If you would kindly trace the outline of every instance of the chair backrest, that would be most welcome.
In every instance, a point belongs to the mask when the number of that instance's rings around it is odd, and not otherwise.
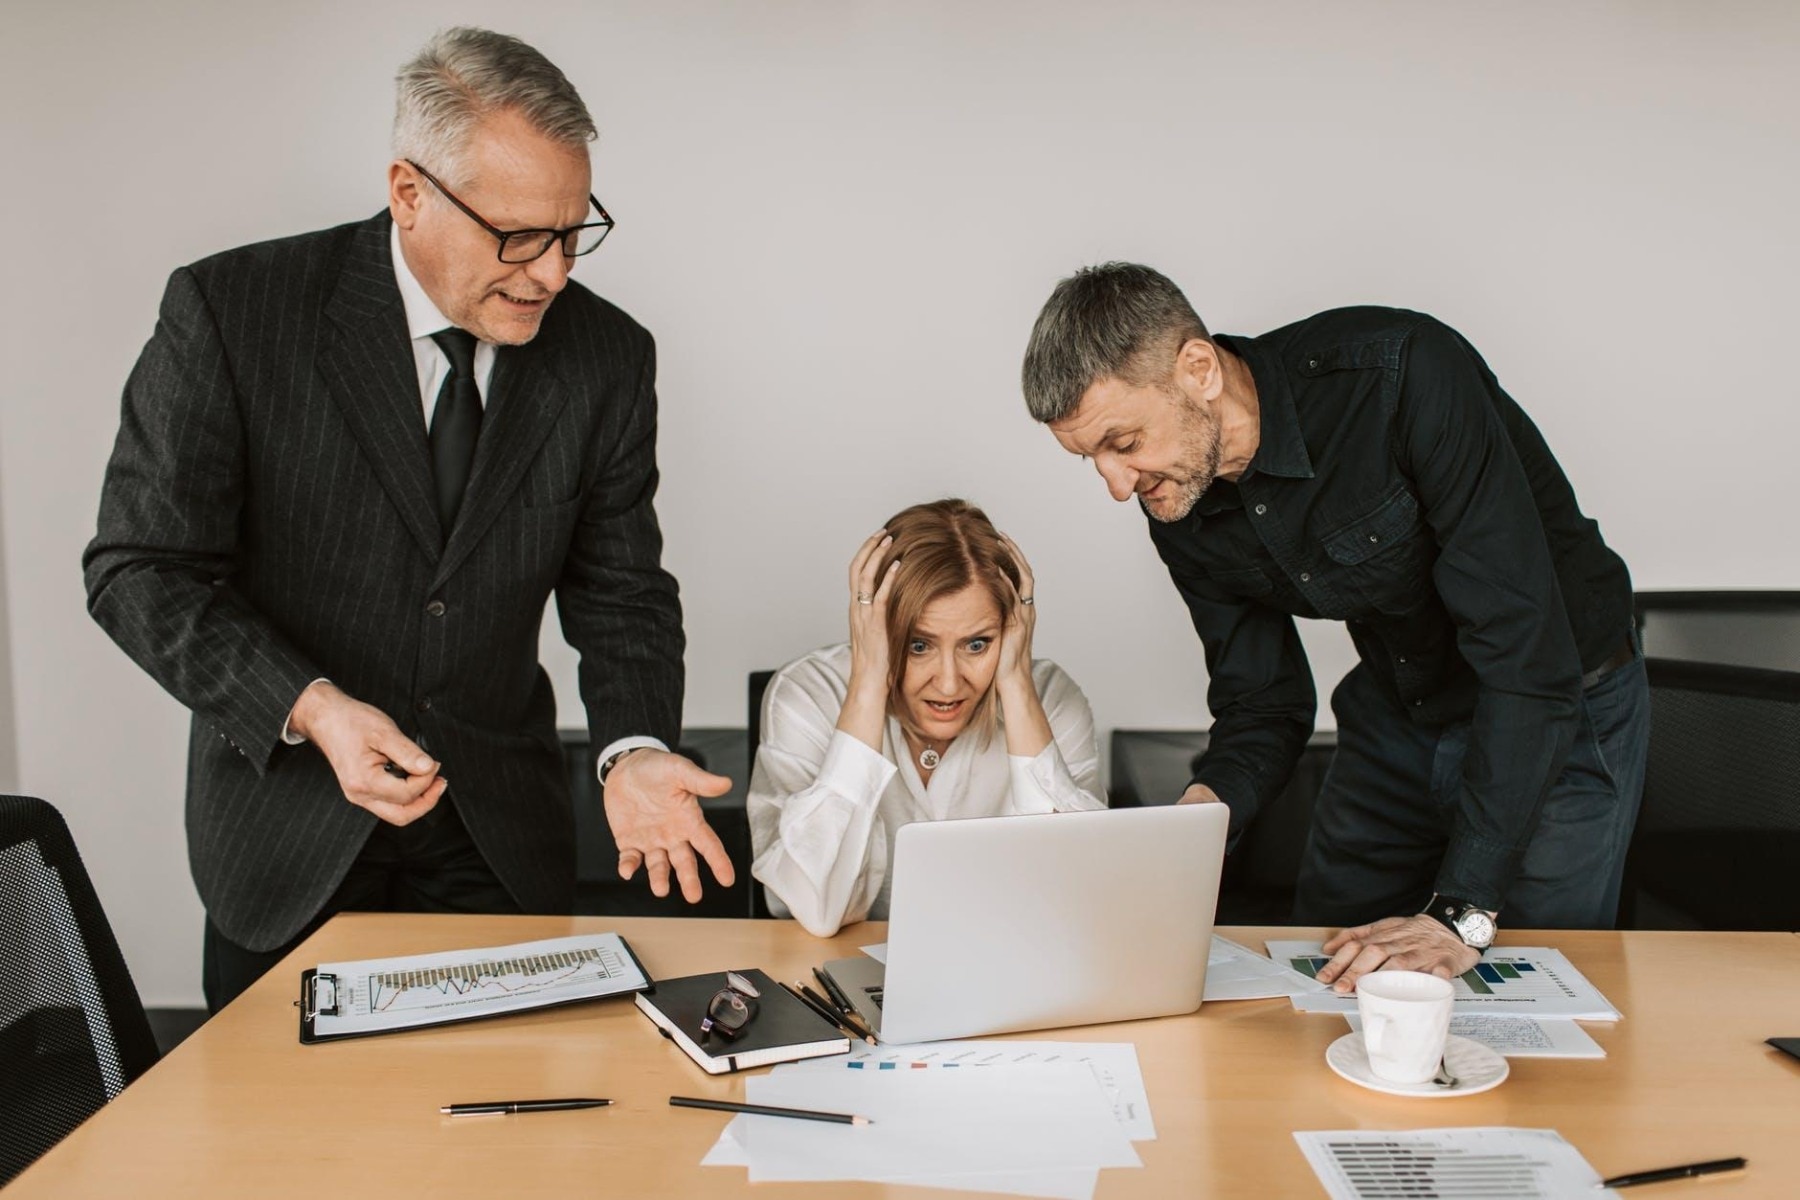
[[[0,1050],[0,1185],[10,1180],[155,1063],[159,1053],[142,1004],[65,822],[52,806],[36,798],[0,795]]]
[[[772,669],[749,672],[747,686],[747,717],[748,745],[745,780],[747,789],[753,776],[756,756],[760,744],[761,716],[764,694],[775,673]],[[751,915],[756,918],[768,918],[774,916],[768,904],[764,887],[760,881],[751,879]],[[754,859],[754,845],[749,852]]]
[[[760,744],[761,716],[764,695],[776,672],[772,670],[751,671],[748,676],[747,699],[748,761],[746,771],[753,769],[756,752]]]
[[[1739,590],[1735,591],[1647,591],[1635,593],[1636,613],[1646,655],[1654,658],[1733,665],[1800,672],[1800,591]]]
[[[1653,709],[1643,802],[1627,858],[1620,913],[1621,928],[1800,930],[1800,896],[1790,884],[1795,862],[1800,862],[1800,672],[1652,658],[1646,660]]]

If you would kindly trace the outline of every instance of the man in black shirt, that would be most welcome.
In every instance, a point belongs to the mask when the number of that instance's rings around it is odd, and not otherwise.
[[[1315,691],[1293,616],[1345,620],[1361,660],[1333,694],[1340,743],[1318,803],[1297,890],[1296,921],[1350,926],[1325,945],[1333,960],[1320,977],[1348,991],[1362,973],[1385,966],[1455,974],[1473,965],[1500,920],[1519,927],[1611,927],[1624,855],[1641,794],[1649,699],[1634,635],[1629,572],[1586,516],[1542,436],[1460,334],[1424,314],[1375,307],[1332,310],[1257,338],[1211,336],[1175,285],[1148,267],[1116,263],[1084,270],[1059,284],[1035,324],[1022,371],[1027,406],[1067,450],[1092,460],[1116,501],[1136,496],[1205,648],[1214,728],[1183,802],[1227,802],[1238,832],[1282,789],[1314,725]]]

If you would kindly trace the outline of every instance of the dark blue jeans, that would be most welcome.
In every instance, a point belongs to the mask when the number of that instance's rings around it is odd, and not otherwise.
[[[1433,881],[1449,837],[1470,729],[1466,721],[1435,728],[1416,725],[1360,664],[1342,682],[1331,697],[1338,724],[1338,747],[1318,800],[1298,882],[1294,918],[1300,924],[1342,927],[1420,911],[1434,890]],[[1613,928],[1624,860],[1642,794],[1650,718],[1649,696],[1641,650],[1630,663],[1605,675],[1584,691],[1578,732],[1568,759],[1545,802],[1540,821],[1499,914],[1503,928]]]

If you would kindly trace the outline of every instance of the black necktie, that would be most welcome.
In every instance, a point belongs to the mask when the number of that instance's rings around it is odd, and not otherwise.
[[[429,434],[438,510],[444,538],[448,539],[468,481],[483,417],[482,403],[474,372],[475,335],[459,328],[450,328],[430,335],[450,361],[451,367],[439,390]]]

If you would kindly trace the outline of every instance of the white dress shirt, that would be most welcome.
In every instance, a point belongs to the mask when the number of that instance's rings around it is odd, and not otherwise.
[[[1096,733],[1089,704],[1075,683],[1051,661],[1035,660],[1033,679],[1052,732],[1052,742],[1034,758],[1009,756],[1001,727],[984,744],[978,732],[966,732],[949,743],[928,784],[922,780],[898,720],[889,715],[881,753],[835,727],[848,692],[851,657],[848,643],[814,651],[784,667],[773,677],[764,696],[761,732],[747,803],[754,857],[751,874],[767,887],[770,909],[778,916],[793,916],[815,936],[832,936],[844,924],[887,917],[894,836],[900,827],[915,821],[1100,809],[1107,806],[1100,785]]]
[[[403,254],[398,226],[390,225],[390,244],[397,285],[402,299],[419,379],[425,427],[429,430],[438,394],[451,367],[449,358],[430,336],[454,326],[443,316],[410,269]],[[496,345],[477,339],[474,358],[474,373],[484,410],[496,357]]]
[[[390,247],[396,282],[402,301],[419,381],[424,425],[428,432],[439,392],[453,364],[431,336],[454,326],[444,317],[411,270],[405,258],[397,225],[390,225]],[[497,355],[496,345],[477,338],[473,366],[484,411]],[[595,759],[596,765],[627,749],[650,747],[667,750],[666,745],[654,737],[632,736],[609,743]],[[306,740],[288,729],[291,713],[281,733],[283,741],[294,746]]]

